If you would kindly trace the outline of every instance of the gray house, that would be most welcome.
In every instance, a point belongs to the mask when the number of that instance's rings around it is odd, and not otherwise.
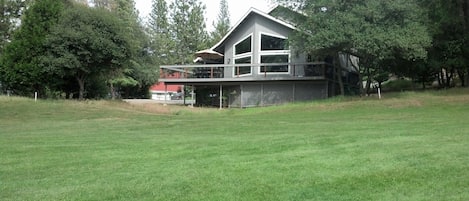
[[[205,60],[203,64],[179,66],[161,66],[160,68],[166,72],[178,72],[184,75],[177,79],[160,76],[160,81],[168,85],[184,85],[194,90],[196,105],[210,105],[222,107],[250,107],[274,105],[297,101],[308,101],[327,98],[338,94],[338,78],[347,83],[358,82],[358,76],[353,76],[353,69],[348,65],[334,66],[331,60],[325,58],[319,59],[305,53],[295,51],[294,47],[288,46],[288,37],[297,28],[285,20],[272,16],[276,9],[266,14],[252,7],[245,16],[230,30],[228,34],[209,50],[198,52],[199,60]],[[338,63],[348,63],[348,58],[343,61]]]

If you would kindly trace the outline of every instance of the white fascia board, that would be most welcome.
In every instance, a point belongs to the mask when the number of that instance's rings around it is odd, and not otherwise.
[[[213,50],[222,44],[237,28],[243,21],[245,21],[248,16],[252,13],[254,13],[264,17],[277,23],[289,28],[293,30],[296,30],[296,27],[293,25],[278,19],[274,17],[255,8],[251,7],[247,13],[239,20],[219,42],[210,48],[212,50]],[[274,7],[272,10],[275,9]]]

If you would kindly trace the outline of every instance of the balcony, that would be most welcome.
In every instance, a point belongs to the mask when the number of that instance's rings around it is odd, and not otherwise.
[[[311,63],[281,63],[247,64],[221,64],[199,65],[167,65],[160,67],[160,77],[159,81],[171,84],[204,84],[226,82],[251,82],[274,81],[284,81],[319,80],[332,79],[334,70],[334,68],[331,64],[324,62],[313,62]]]

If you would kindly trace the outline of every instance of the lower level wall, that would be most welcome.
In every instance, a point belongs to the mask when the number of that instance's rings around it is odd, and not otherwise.
[[[301,83],[295,82],[297,83],[258,83],[244,84],[236,86],[226,86],[224,91],[228,107],[251,107],[275,105],[298,101],[308,101],[328,98],[328,87],[327,82],[309,82]]]

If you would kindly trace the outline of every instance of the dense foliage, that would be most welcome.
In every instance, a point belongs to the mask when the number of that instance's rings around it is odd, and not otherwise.
[[[157,68],[149,50],[149,39],[143,30],[133,0],[95,0],[91,2],[70,0],[45,0],[43,1],[34,1],[26,10],[26,1],[18,1],[18,7],[8,7],[8,12],[15,10],[20,27],[14,32],[14,36],[2,51],[0,67],[0,82],[1,90],[7,90],[19,95],[30,95],[36,91],[43,97],[97,98],[110,97],[147,97],[149,86],[157,81]],[[2,44],[10,38],[6,30],[2,35]],[[89,3],[95,6],[89,8]],[[6,22],[1,25],[9,26]],[[20,17],[25,8],[24,14]],[[15,22],[11,20],[7,22]]]
[[[122,71],[128,61],[131,57],[130,39],[125,34],[122,23],[109,12],[103,9],[90,9],[85,6],[76,6],[65,10],[59,22],[51,31],[44,44],[48,53],[43,57],[44,69],[47,69],[50,75],[55,75],[76,80],[79,87],[78,98],[82,100],[85,96],[85,83],[91,76],[100,75],[104,75],[103,78],[116,72]]]
[[[102,98],[131,97],[148,97],[148,87],[157,81],[159,64],[192,64],[193,52],[207,48],[215,43],[228,32],[230,22],[227,0],[221,0],[218,18],[211,33],[207,34],[204,15],[205,7],[199,0],[174,0],[169,4],[164,0],[152,0],[152,10],[145,26],[140,19],[133,0],[0,0],[0,91],[29,96],[36,91],[44,97]],[[299,12],[286,12],[299,29],[289,41],[297,49],[322,58],[341,52],[360,57],[360,63],[356,68],[360,73],[360,79],[366,82],[364,93],[369,91],[372,82],[383,83],[392,76],[421,83],[422,88],[428,87],[433,82],[442,87],[468,86],[469,70],[469,0],[398,0],[394,1],[376,0],[353,1],[345,0],[275,0],[286,7]]]
[[[32,6],[26,10],[24,16],[21,21],[21,25],[14,34],[11,43],[8,43],[3,50],[0,65],[0,81],[3,87],[12,90],[21,95],[27,95],[35,91],[44,92],[48,84],[54,79],[50,79],[40,64],[40,58],[45,51],[44,43],[48,34],[52,28],[57,22],[62,12],[64,5],[64,1],[50,0],[35,1]]]
[[[222,39],[228,32],[229,31],[231,22],[230,21],[230,14],[228,4],[229,3],[225,0],[221,0],[220,3],[219,9],[220,9],[217,17],[217,21],[212,25],[214,25],[214,29],[211,33],[211,45],[214,45]]]
[[[415,81],[421,81],[424,87],[426,82],[438,79],[441,86],[449,87],[453,83],[457,73],[463,87],[468,69],[467,60],[468,14],[469,1],[465,0],[399,0],[395,1],[377,0],[356,1],[342,0],[331,1],[327,0],[278,0],[281,4],[305,14],[305,20],[297,21],[299,30],[291,42],[301,49],[316,55],[327,54],[334,52],[344,52],[360,57],[360,72],[367,84],[366,88],[369,89],[372,81],[381,83],[392,75],[411,78]]]

